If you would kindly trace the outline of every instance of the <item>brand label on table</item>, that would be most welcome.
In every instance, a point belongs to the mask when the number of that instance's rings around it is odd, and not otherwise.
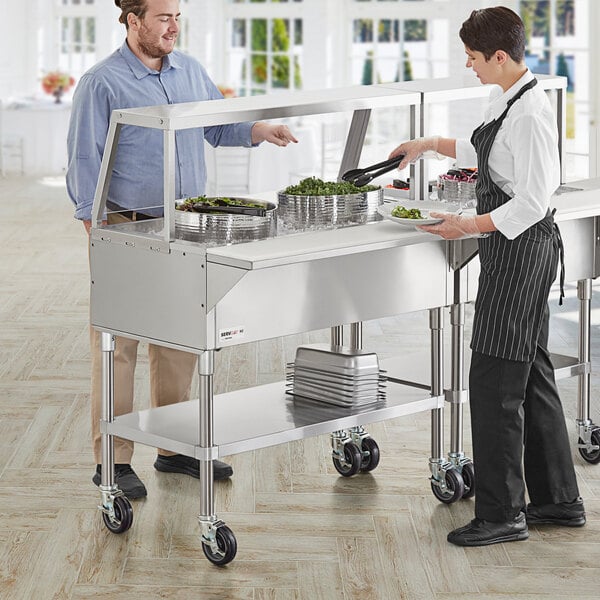
[[[245,326],[237,326],[219,330],[218,334],[218,338],[219,342],[222,342],[234,340],[241,339],[245,337]]]

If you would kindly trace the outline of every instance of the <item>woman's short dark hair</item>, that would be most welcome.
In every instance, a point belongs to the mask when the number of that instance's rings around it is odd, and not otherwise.
[[[143,19],[147,10],[147,4],[146,0],[114,0],[117,7],[121,9],[121,14],[118,21],[122,23],[128,28],[127,16],[130,12],[136,15],[139,19]]]
[[[508,8],[502,6],[473,10],[468,19],[463,23],[459,33],[461,39],[467,48],[474,51],[481,52],[488,61],[498,49],[508,53],[513,60],[518,63],[522,62],[525,50],[525,31],[523,22],[517,14]]]

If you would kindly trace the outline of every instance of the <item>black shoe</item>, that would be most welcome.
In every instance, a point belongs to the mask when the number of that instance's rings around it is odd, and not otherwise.
[[[460,546],[480,546],[512,541],[526,540],[529,536],[525,514],[521,512],[514,520],[506,522],[493,522],[475,518],[467,525],[450,532],[447,537],[447,541]]]
[[[129,464],[115,464],[115,482],[127,498],[131,499],[135,499],[147,496],[147,489]],[[93,483],[98,486],[101,484],[101,465],[97,465],[95,474],[92,479]]]
[[[582,499],[579,497],[573,501],[555,504],[539,505],[528,504],[526,518],[529,525],[549,524],[573,527],[579,527],[584,525],[586,521],[586,515]]]
[[[199,479],[199,460],[194,458],[179,454],[171,456],[158,455],[154,465],[155,469],[162,472],[179,473],[186,474]],[[233,470],[231,466],[219,460],[213,460],[213,476],[214,480],[223,480],[232,476]]]

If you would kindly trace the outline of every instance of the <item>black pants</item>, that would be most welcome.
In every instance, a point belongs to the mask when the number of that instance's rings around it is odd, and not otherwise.
[[[549,316],[547,309],[532,363],[507,360],[473,352],[469,380],[473,455],[476,477],[475,517],[498,522],[512,520],[525,505],[525,483],[532,503],[537,505],[572,501],[579,495],[564,416],[554,377],[554,372],[547,349]]]

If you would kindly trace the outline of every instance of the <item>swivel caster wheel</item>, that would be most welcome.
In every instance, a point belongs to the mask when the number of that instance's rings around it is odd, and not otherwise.
[[[380,459],[380,453],[379,446],[373,438],[367,437],[362,440],[362,458],[360,470],[364,472],[372,471],[378,466]]]
[[[217,548],[213,548],[210,543],[202,542],[203,551],[207,559],[212,563],[218,566],[224,566],[233,560],[237,552],[237,541],[231,529],[225,525],[219,525],[215,532]]]
[[[593,450],[588,450],[585,448],[579,448],[579,452],[583,459],[589,463],[596,464],[600,462],[600,448]],[[600,446],[600,427],[594,428],[591,432],[591,442],[593,445]],[[583,440],[579,437],[578,443],[583,445]]]
[[[108,530],[117,534],[127,531],[131,526],[133,522],[133,511],[130,501],[124,496],[118,496],[113,499],[114,517],[111,517],[108,513],[104,512],[102,514],[103,521]]]
[[[432,480],[431,483],[432,492],[437,499],[446,504],[450,504],[462,498],[465,493],[465,485],[461,474],[456,469],[452,468],[445,471],[445,489],[441,488]]]
[[[344,454],[344,458],[340,459],[335,454],[332,459],[335,468],[343,477],[350,477],[356,474],[361,468],[363,461],[363,456],[359,447],[352,442],[348,442],[343,445]]]
[[[462,467],[461,475],[463,480],[464,486],[464,492],[462,496],[463,499],[467,499],[473,497],[475,494],[475,472],[473,463],[469,461],[464,463]]]

